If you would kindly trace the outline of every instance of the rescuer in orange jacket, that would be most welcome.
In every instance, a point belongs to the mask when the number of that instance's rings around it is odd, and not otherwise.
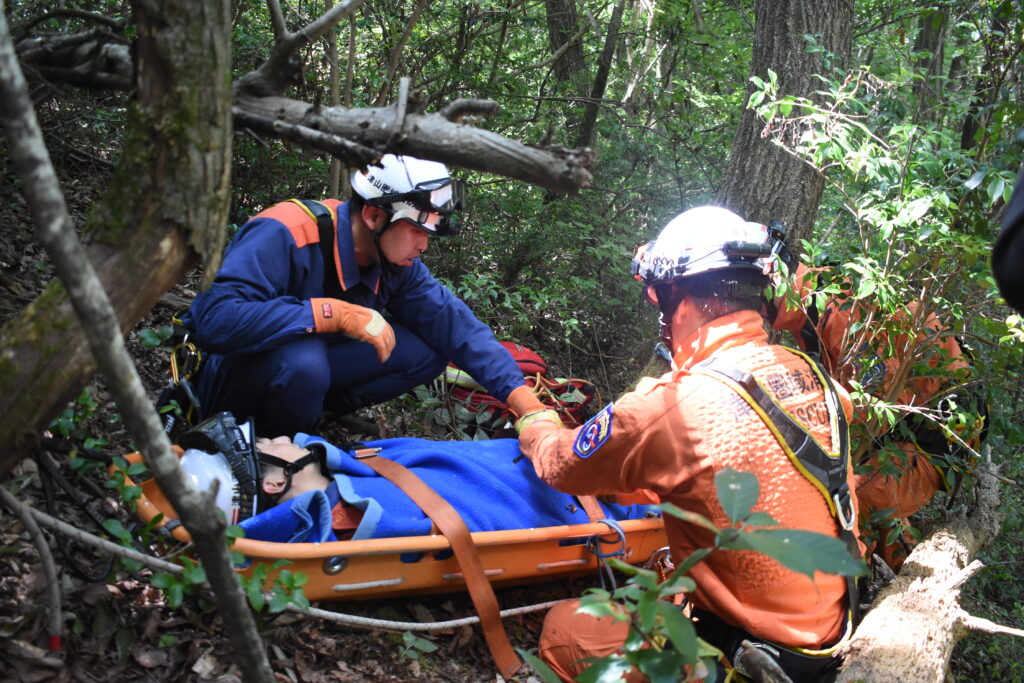
[[[829,373],[849,389],[855,379],[863,390],[888,403],[903,407],[907,417],[893,429],[871,423],[859,410],[853,421],[854,449],[859,454],[856,492],[862,517],[861,528],[873,552],[898,571],[912,546],[908,518],[929,502],[939,490],[950,489],[971,456],[966,446],[977,447],[984,421],[984,400],[973,391],[955,390],[966,381],[970,368],[961,346],[934,314],[927,315],[917,336],[887,331],[889,321],[877,320],[878,310],[867,304],[829,296],[819,314],[816,297],[825,296],[819,290],[835,277],[827,268],[810,269],[801,264],[795,268],[793,296],[774,302],[773,329],[792,331],[801,349],[818,354]],[[975,411],[974,422],[956,436],[946,434],[941,424],[949,415],[934,410],[950,406],[949,395],[959,410]],[[913,302],[896,322],[914,321],[918,308]],[[838,284],[849,289],[848,280]]]
[[[845,437],[841,413],[850,415],[850,402],[844,391],[824,388],[808,360],[783,346],[769,344],[761,312],[773,240],[767,228],[718,207],[697,207],[675,217],[634,263],[634,272],[646,285],[645,296],[661,308],[663,337],[673,353],[673,370],[659,378],[648,378],[577,430],[566,429],[551,411],[528,413],[517,421],[521,447],[541,478],[559,490],[576,494],[611,494],[650,489],[664,501],[710,518],[718,527],[730,524],[716,497],[714,475],[728,467],[757,475],[761,493],[756,509],[770,515],[783,526],[841,537],[843,533],[823,495],[787,455],[763,418],[731,387],[701,372],[702,367],[726,364],[748,373],[827,453],[836,453]],[[726,640],[738,632],[781,647],[780,666],[802,679],[810,669],[827,666],[829,657],[808,658],[788,648],[828,649],[842,637],[849,621],[846,579],[817,572],[813,580],[787,569],[769,557],[753,552],[714,552],[689,572],[698,587],[688,598],[692,605],[724,622],[709,633],[710,617],[696,623],[700,636],[724,649]],[[578,658],[608,655],[624,642],[626,626],[576,613],[569,602],[548,613],[540,643],[540,655],[562,678],[571,679],[585,667]],[[664,519],[673,559],[678,564],[696,550],[713,546],[711,532],[671,516]],[[849,530],[856,534],[851,470],[838,474],[845,492]]]

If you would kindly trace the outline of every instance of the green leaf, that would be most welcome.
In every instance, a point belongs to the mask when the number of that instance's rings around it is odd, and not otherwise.
[[[103,521],[103,526],[106,531],[123,543],[130,543],[132,539],[130,534],[123,526],[120,520],[111,518]]]
[[[521,656],[527,665],[531,667],[536,675],[545,683],[561,683],[561,678],[545,663],[537,656],[527,651],[520,648],[516,648],[516,652]]]
[[[746,520],[746,525],[750,527],[759,527],[778,526],[779,524],[772,516],[766,513],[758,511],[751,513]]]
[[[669,515],[702,527],[714,533],[718,532],[718,528],[708,519],[698,514],[683,509],[671,503],[664,502],[657,506],[661,511]]]
[[[265,598],[262,590],[262,586],[261,582],[255,581],[250,581],[246,587],[246,592],[251,606],[257,611],[261,611],[265,604]]]
[[[152,576],[150,583],[160,589],[166,589],[177,582],[177,578],[169,573],[157,573]]]
[[[980,186],[987,174],[987,170],[980,170],[972,174],[970,178],[964,183],[967,190],[972,190]]]
[[[756,477],[750,473],[737,471],[728,467],[715,475],[715,484],[719,502],[730,521],[735,524],[747,518],[759,495],[759,487]]]
[[[632,667],[631,663],[621,656],[611,656],[596,661],[575,678],[580,683],[619,683]]]
[[[867,574],[867,568],[863,561],[853,558],[848,551],[844,542],[837,538],[813,532],[790,529],[768,529],[751,531],[743,534],[743,539],[749,547],[773,558],[791,570],[813,578],[815,570],[845,576],[860,576]]]
[[[997,176],[988,184],[987,191],[990,205],[994,205],[997,200],[1001,198],[1006,186],[1005,180],[1001,177]]]
[[[176,582],[170,586],[166,592],[168,606],[176,610],[182,603],[184,598],[184,588],[181,583]]]
[[[670,602],[658,601],[658,610],[662,618],[665,630],[676,651],[683,655],[684,659],[689,663],[695,662],[697,658],[697,635],[693,623],[682,611],[680,607]]]

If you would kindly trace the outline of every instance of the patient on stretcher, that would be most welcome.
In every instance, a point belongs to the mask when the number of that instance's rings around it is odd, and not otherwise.
[[[589,517],[575,497],[557,491],[538,479],[530,462],[521,454],[516,438],[484,441],[433,441],[416,438],[394,438],[339,448],[318,437],[300,433],[294,436],[255,440],[254,458],[259,463],[251,471],[259,472],[255,514],[239,522],[249,539],[276,542],[317,542],[425,535],[435,532],[430,518],[402,491],[355,456],[364,447],[405,466],[457,510],[471,532],[534,528],[588,523]],[[601,503],[603,515],[612,520],[634,519],[656,514],[650,506]],[[210,452],[225,451],[223,439],[217,448],[204,434],[202,443],[181,444]]]

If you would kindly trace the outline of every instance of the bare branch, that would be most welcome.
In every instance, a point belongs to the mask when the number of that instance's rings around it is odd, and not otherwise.
[[[38,25],[54,18],[76,18],[105,25],[116,31],[121,31],[124,27],[123,22],[101,14],[75,9],[58,9],[45,13],[14,29],[11,34],[17,39],[26,34]]]
[[[998,624],[987,619],[966,614],[961,617],[961,624],[966,628],[973,631],[990,634],[1000,634],[1024,637],[1024,629],[1019,629]]]
[[[371,148],[352,142],[341,137],[303,126],[252,114],[236,107],[233,111],[237,127],[269,132],[275,137],[315,150],[326,151],[351,166],[364,167],[378,162],[382,154]]]
[[[286,24],[279,0],[268,0],[268,9],[270,14],[273,34],[276,41],[283,41],[287,39],[288,35]]]
[[[251,612],[232,566],[225,535],[226,523],[209,494],[198,493],[180,466],[125,346],[117,314],[78,238],[40,130],[6,24],[6,19],[0,12],[0,113],[8,133],[11,154],[24,185],[24,194],[36,225],[36,235],[51,257],[58,276],[65,287],[95,360],[105,375],[130,434],[140,446],[150,470],[191,532],[211,585],[215,586],[215,598],[228,636],[239,655],[238,663],[248,681],[273,681],[273,676],[263,648],[249,646],[261,642]],[[140,18],[140,41],[152,40],[150,17]],[[221,26],[226,29],[226,5],[221,5]]]
[[[534,148],[492,132],[453,122],[440,114],[405,114],[404,136],[392,145],[388,145],[395,118],[395,108],[321,108],[288,98],[236,96],[235,105],[237,110],[269,120],[279,120],[332,134],[387,153],[405,154],[526,181],[556,192],[573,192],[590,185],[592,178],[590,170],[593,163],[593,153],[589,148],[573,149],[558,147]],[[257,131],[272,135],[274,130],[253,125]],[[460,108],[475,106],[464,104]]]
[[[485,100],[461,98],[453,101],[443,108],[439,113],[441,116],[450,121],[459,122],[462,117],[467,116],[474,116],[489,117],[495,115],[499,108],[498,103],[491,100]]]
[[[362,5],[366,0],[345,0],[332,8],[312,23],[295,33],[288,33],[284,30],[283,16],[280,20],[282,33],[268,58],[258,69],[239,78],[235,84],[236,94],[242,94],[258,96],[268,96],[281,94],[298,76],[298,67],[294,58],[295,51],[318,39],[337,23],[347,17]],[[275,35],[279,28],[275,17]]]

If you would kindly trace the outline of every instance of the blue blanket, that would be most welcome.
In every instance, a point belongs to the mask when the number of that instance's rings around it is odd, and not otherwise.
[[[537,477],[531,463],[521,453],[516,439],[480,441],[434,441],[412,438],[396,438],[367,443],[366,447],[381,448],[380,456],[400,463],[411,470],[458,511],[471,532],[530,528],[587,523],[588,517],[573,496],[556,491]],[[426,535],[431,532],[432,522],[406,494],[350,454],[318,438],[300,433],[293,440],[300,445],[316,442],[324,444],[340,499],[362,511],[364,516],[352,537],[358,539]],[[320,542],[336,540],[330,528],[330,506],[324,503],[328,496],[304,495],[243,522],[247,537],[279,542]],[[601,503],[606,516],[617,521],[653,515],[651,506],[623,506]]]

